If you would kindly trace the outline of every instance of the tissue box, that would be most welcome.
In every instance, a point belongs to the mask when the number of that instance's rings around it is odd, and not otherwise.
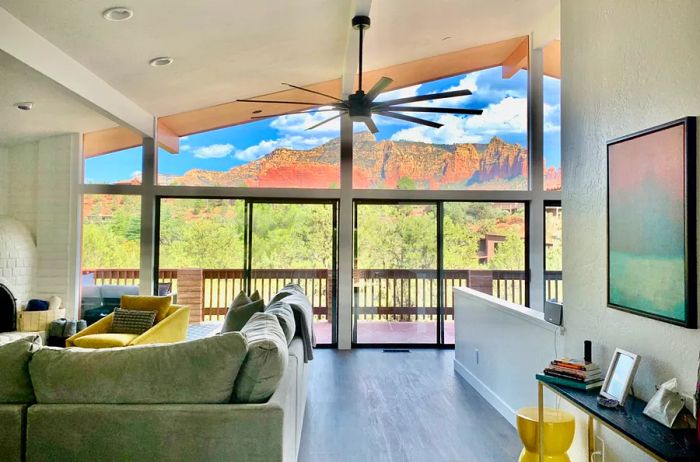
[[[51,322],[60,318],[65,318],[66,314],[66,309],[53,309],[55,310],[41,311],[21,311],[19,314],[18,330],[24,332],[43,332],[47,330]]]

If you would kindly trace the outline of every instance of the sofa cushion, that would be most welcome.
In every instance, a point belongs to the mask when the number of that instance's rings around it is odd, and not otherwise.
[[[263,312],[264,308],[264,302],[261,300],[257,300],[244,305],[238,306],[232,305],[229,309],[225,317],[221,332],[222,333],[238,331],[241,331],[252,316],[256,313]]]
[[[164,404],[202,404],[225,403],[230,401],[234,382],[247,351],[246,338],[238,332],[188,342],[149,345],[97,350],[76,348],[67,349],[45,348],[34,354],[29,369],[38,403],[50,404]]]
[[[116,308],[114,312],[114,316],[112,320],[111,331],[113,333],[118,333],[135,334],[139,335],[150,329],[154,324],[157,311],[131,310]]]
[[[229,307],[230,310],[232,306],[233,307],[237,307],[245,305],[251,303],[253,300],[249,297],[248,297],[244,291],[240,291],[233,300]]]
[[[236,380],[234,388],[234,401],[242,403],[258,403],[266,401],[275,391],[285,371],[288,361],[288,350],[286,338],[275,315],[267,313],[255,313],[241,331],[248,341],[248,353]]]
[[[128,345],[139,336],[137,334],[119,333],[104,333],[102,334],[95,334],[87,335],[74,339],[73,343],[76,347],[97,349],[102,348],[108,348],[123,347]]]
[[[32,403],[35,399],[28,366],[33,354],[41,349],[41,338],[37,335],[22,338],[0,346],[0,403]]]
[[[129,310],[156,311],[156,323],[160,322],[166,317],[172,302],[172,296],[143,296],[121,295],[121,308]]]
[[[276,316],[285,335],[288,346],[294,337],[296,329],[296,325],[293,311],[290,305],[281,300],[276,302],[272,303],[265,308],[265,312]]]

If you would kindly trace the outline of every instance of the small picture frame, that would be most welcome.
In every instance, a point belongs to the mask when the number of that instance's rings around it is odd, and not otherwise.
[[[616,348],[602,387],[600,392],[600,396],[612,400],[616,400],[623,407],[630,389],[640,361],[640,356],[618,348]]]

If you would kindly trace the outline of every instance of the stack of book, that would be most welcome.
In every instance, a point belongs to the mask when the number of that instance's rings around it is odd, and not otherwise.
[[[552,361],[544,370],[544,374],[538,374],[536,378],[544,382],[586,390],[590,389],[599,388],[603,385],[603,376],[600,367],[594,363],[572,358],[563,358]]]

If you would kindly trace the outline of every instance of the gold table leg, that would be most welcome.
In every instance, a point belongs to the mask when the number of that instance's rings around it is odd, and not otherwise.
[[[543,387],[543,383],[540,381],[538,381],[538,446],[539,462],[544,460],[544,421],[544,408]]]

